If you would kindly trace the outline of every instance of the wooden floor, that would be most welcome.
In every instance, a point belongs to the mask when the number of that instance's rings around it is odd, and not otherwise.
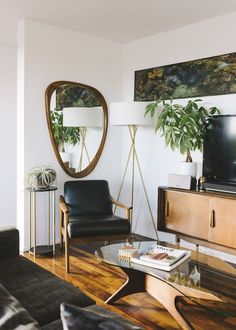
[[[67,275],[65,272],[64,254],[57,248],[56,258],[44,257],[40,257],[36,258],[35,262],[44,268],[50,271],[63,279],[67,280],[80,289],[96,301],[96,303],[116,312],[145,329],[179,329],[179,326],[169,313],[164,309],[162,305],[146,293],[142,293],[134,294],[119,300],[111,306],[105,305],[104,301],[122,285],[126,279],[123,272],[117,267],[110,266],[100,262],[94,257],[93,252],[101,243],[96,242],[87,244],[74,245],[71,251],[71,256],[70,260],[71,266],[71,273]],[[185,315],[192,325],[194,329],[210,330],[231,329],[236,329],[236,318],[228,318],[224,320],[223,318],[204,310],[200,307],[192,304],[187,300],[181,302],[181,307]],[[33,257],[26,253],[25,256],[34,261]]]

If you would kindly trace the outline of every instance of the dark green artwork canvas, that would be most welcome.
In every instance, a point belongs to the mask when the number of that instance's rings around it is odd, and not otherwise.
[[[147,69],[135,71],[134,101],[153,101],[161,98],[165,99],[172,98],[184,98],[204,96],[228,94],[236,93],[236,53],[232,53],[201,59],[185,62],[163,66]]]

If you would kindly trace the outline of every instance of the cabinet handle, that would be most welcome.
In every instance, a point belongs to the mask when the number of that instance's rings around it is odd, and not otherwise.
[[[165,216],[168,217],[169,215],[169,201],[166,201],[165,214],[166,212]]]
[[[215,210],[212,210],[211,212],[210,227],[213,228],[215,227]]]

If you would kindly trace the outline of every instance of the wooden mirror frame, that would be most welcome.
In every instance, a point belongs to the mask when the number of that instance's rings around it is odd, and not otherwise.
[[[67,174],[72,177],[79,178],[85,177],[91,173],[97,164],[99,160],[105,144],[107,134],[108,124],[108,110],[106,102],[102,94],[98,90],[93,87],[80,83],[68,81],[55,81],[48,86],[45,92],[45,97],[46,115],[48,128],[50,137],[54,152],[60,165]],[[73,172],[68,169],[65,165],[62,160],[55,140],[52,128],[50,110],[51,97],[53,93],[56,89],[68,84],[72,84],[81,88],[85,88],[93,92],[98,98],[100,102],[103,109],[103,132],[100,144],[98,149],[95,155],[86,168],[79,172]]]

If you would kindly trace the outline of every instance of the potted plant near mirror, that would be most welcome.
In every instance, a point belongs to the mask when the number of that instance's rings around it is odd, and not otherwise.
[[[40,167],[36,167],[32,169],[28,172],[27,179],[27,187],[29,187],[33,189],[46,189],[55,184],[56,180],[56,172],[52,167],[48,166],[44,166]]]
[[[170,146],[172,150],[179,149],[180,153],[186,155],[185,161],[182,165],[186,169],[181,171],[183,174],[187,174],[192,176],[196,176],[196,163],[193,163],[191,152],[197,150],[202,151],[203,145],[203,139],[205,132],[205,126],[204,124],[206,117],[220,113],[220,110],[216,106],[207,109],[201,105],[201,99],[189,100],[186,105],[177,104],[170,100],[157,100],[154,102],[147,105],[145,114],[154,117],[154,114],[162,108],[161,114],[157,117],[155,132],[160,131],[165,140],[166,146]]]
[[[50,112],[51,118],[52,129],[55,141],[56,144],[60,153],[62,159],[64,163],[70,163],[71,159],[71,155],[70,153],[65,151],[65,143],[70,144],[74,146],[75,145],[80,141],[80,128],[78,127],[64,127],[63,124],[63,111],[59,111],[55,109],[55,110]]]

